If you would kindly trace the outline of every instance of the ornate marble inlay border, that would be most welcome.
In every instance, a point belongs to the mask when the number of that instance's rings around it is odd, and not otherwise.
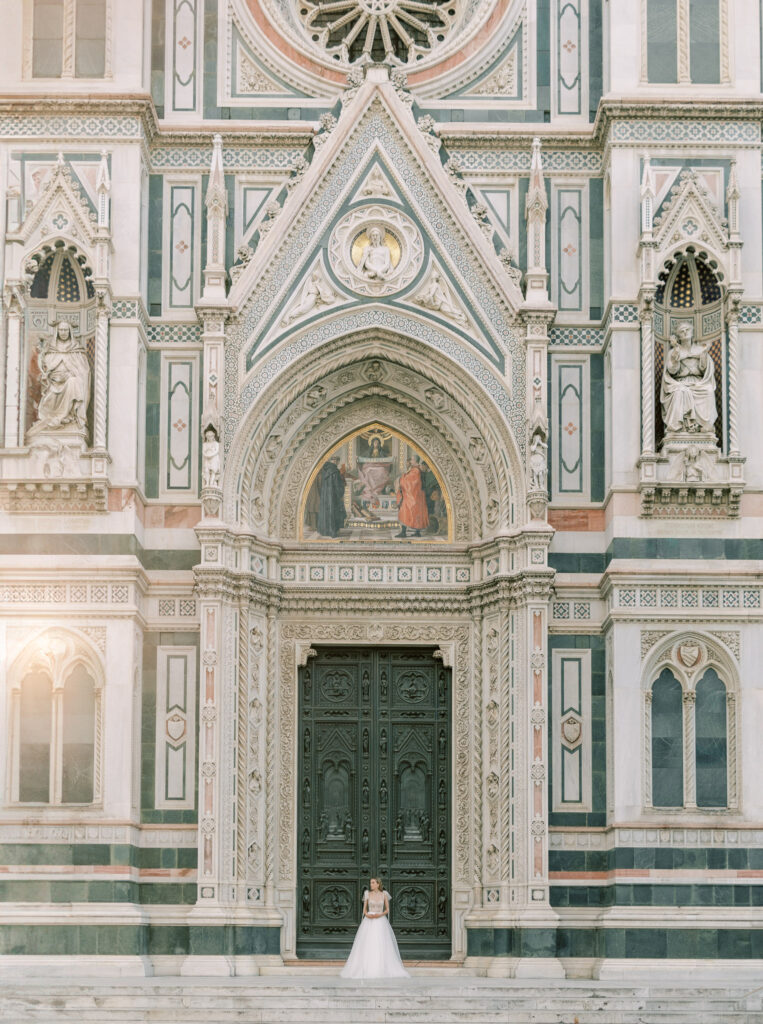
[[[472,644],[471,627],[466,624],[445,624],[440,622],[392,623],[287,621],[280,624],[278,688],[276,709],[278,744],[277,758],[267,764],[267,787],[278,794],[277,849],[273,854],[278,866],[277,883],[287,900],[296,887],[296,851],[295,847],[297,796],[296,764],[298,691],[298,669],[313,644],[325,643],[348,644],[437,644],[442,651],[444,662],[452,668],[453,703],[452,712],[453,742],[453,879],[455,915],[457,919],[469,908],[465,900],[482,853],[474,847],[479,832],[474,822],[480,807],[480,780],[475,764],[477,738],[471,722],[480,718],[479,689],[471,687]],[[454,954],[458,953],[464,938],[460,920],[453,921]],[[284,902],[283,910],[294,919],[297,911]],[[269,843],[276,843],[276,837],[269,831]],[[293,936],[295,920],[286,931]]]

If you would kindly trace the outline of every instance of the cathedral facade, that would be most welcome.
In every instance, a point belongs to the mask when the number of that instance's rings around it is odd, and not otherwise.
[[[404,957],[453,961],[492,975],[601,976],[689,963],[743,970],[763,955],[762,581],[763,227],[760,7],[751,0],[338,0],[21,0],[6,13],[0,67],[1,325],[0,572],[0,970],[237,974],[347,956],[369,875],[383,876]]]

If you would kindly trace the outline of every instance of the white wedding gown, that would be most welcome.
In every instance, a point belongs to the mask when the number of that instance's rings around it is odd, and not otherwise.
[[[341,977],[358,979],[396,977],[409,977],[400,957],[396,940],[387,915],[375,918],[363,917],[346,964],[340,973]],[[369,913],[383,914],[385,895],[389,901],[389,893],[365,890],[363,900],[364,908],[367,902]]]

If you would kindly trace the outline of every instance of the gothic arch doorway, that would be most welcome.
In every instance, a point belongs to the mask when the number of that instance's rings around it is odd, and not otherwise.
[[[304,958],[343,958],[348,954],[362,913],[362,894],[371,875],[379,875],[392,895],[390,917],[403,957],[422,959],[447,959],[451,956],[450,859],[450,790],[451,672],[436,657],[434,648],[321,647],[299,672],[299,739],[297,955]]]

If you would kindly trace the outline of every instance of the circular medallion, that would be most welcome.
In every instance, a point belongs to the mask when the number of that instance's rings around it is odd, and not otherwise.
[[[355,210],[342,219],[333,231],[329,244],[329,258],[333,271],[341,282],[356,293],[371,296],[388,295],[404,288],[416,277],[423,260],[423,240],[415,224],[401,212],[389,207],[373,205]]]

